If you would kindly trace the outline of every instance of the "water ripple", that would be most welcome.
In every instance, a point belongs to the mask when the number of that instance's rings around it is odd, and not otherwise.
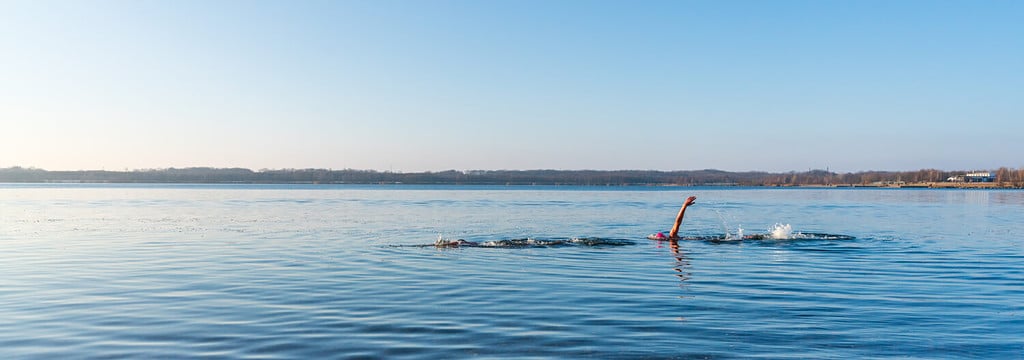
[[[461,357],[610,358],[1022,358],[1024,325],[1024,255],[1018,238],[1005,235],[1023,233],[1019,194],[972,198],[967,208],[945,206],[962,195],[886,197],[893,192],[749,190],[740,191],[704,190],[702,198],[719,198],[720,209],[751,224],[798,223],[825,233],[851,233],[855,239],[782,241],[647,241],[643,236],[666,226],[678,205],[664,200],[674,192],[601,191],[401,190],[230,187],[209,189],[145,187],[0,188],[0,340],[4,356],[16,358],[441,358]],[[691,234],[708,234],[721,227],[719,215],[693,210],[686,222]],[[509,246],[438,248],[432,242],[439,237]]]

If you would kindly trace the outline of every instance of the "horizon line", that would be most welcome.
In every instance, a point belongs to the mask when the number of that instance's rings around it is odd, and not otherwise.
[[[923,168],[911,170],[863,170],[839,172],[827,168],[823,169],[792,170],[784,171],[756,170],[728,170],[712,168],[696,169],[677,169],[673,170],[655,169],[587,169],[583,168],[571,169],[538,168],[530,169],[459,169],[451,168],[439,170],[406,171],[390,169],[385,170],[373,169],[341,168],[343,169],[316,167],[294,168],[261,168],[257,169],[236,166],[230,167],[200,166],[149,168],[140,168],[117,170],[95,169],[59,170],[44,169],[32,166],[16,166],[0,167],[0,170],[22,169],[52,172],[91,172],[95,171],[128,173],[133,172],[177,170],[202,169],[220,170],[239,169],[250,171],[255,173],[277,171],[302,171],[315,170],[338,171],[364,171],[401,174],[434,173],[453,171],[460,172],[480,172],[519,171],[523,172],[534,171],[553,171],[576,172],[592,171],[600,172],[635,171],[671,172],[716,171],[734,173],[763,173],[774,174],[797,173],[820,171],[838,174],[845,173],[850,174],[870,172],[904,172],[927,171],[958,172],[985,171],[995,172],[1000,169],[1019,170],[1024,168],[1014,168],[1003,166],[993,169],[981,169],[977,168],[949,170],[932,168]]]

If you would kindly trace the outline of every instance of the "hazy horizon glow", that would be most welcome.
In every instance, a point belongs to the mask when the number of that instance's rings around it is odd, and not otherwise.
[[[779,172],[829,168],[834,171],[943,169],[948,170],[1024,167],[1024,70],[1024,3],[1016,1],[854,1],[652,1],[635,3],[604,1],[436,1],[0,1],[0,165],[62,170],[209,167],[374,169],[406,172],[485,169],[615,169],[766,171]]]

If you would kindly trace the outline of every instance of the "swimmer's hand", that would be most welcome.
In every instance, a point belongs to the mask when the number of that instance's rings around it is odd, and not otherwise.
[[[689,196],[684,203],[684,206],[687,206],[695,204],[696,196]]]

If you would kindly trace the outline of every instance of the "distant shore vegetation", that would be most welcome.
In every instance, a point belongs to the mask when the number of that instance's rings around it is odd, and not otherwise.
[[[51,171],[35,168],[12,167],[0,169],[0,182],[15,183],[192,183],[205,184],[228,183],[271,184],[440,184],[463,185],[571,185],[594,186],[767,186],[772,187],[795,186],[856,187],[862,186],[885,187],[941,187],[1024,188],[1024,169],[1001,168],[985,172],[992,173],[991,181],[979,183],[948,181],[964,174],[977,171],[949,171],[930,169],[911,171],[867,171],[852,173],[839,173],[822,170],[780,173],[762,172],[732,172],[712,169],[673,171],[635,170],[484,170],[424,172],[400,172],[347,169],[342,170],[322,169],[261,169],[197,167],[116,171],[101,170]]]

